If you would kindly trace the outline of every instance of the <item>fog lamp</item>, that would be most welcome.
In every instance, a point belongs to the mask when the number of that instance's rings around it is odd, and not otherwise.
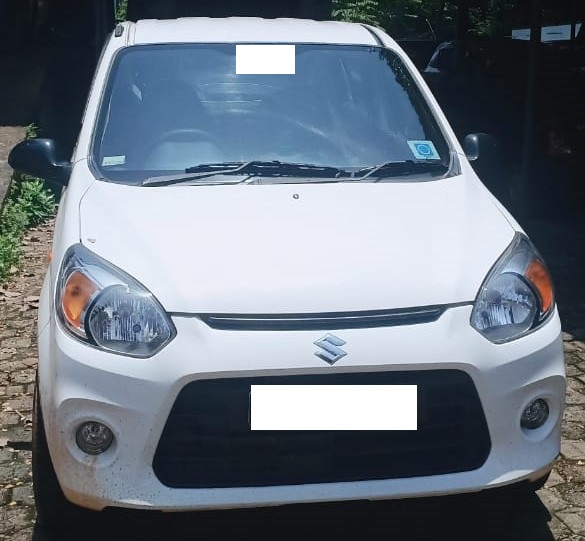
[[[92,455],[97,455],[103,453],[112,445],[114,438],[112,431],[105,425],[96,421],[84,422],[77,430],[76,435],[76,442],[79,448],[86,453]]]
[[[521,422],[521,427],[528,429],[536,429],[542,426],[547,420],[549,416],[549,408],[547,403],[544,399],[540,398],[529,403],[522,413]]]

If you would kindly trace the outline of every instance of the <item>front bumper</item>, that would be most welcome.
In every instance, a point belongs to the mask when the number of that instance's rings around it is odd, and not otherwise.
[[[413,497],[477,491],[523,480],[535,480],[548,471],[559,452],[561,418],[564,405],[565,378],[560,325],[557,313],[541,329],[511,343],[493,345],[469,326],[471,305],[448,309],[436,322],[418,325],[334,331],[346,341],[347,356],[331,367],[315,356],[313,342],[327,333],[320,331],[231,331],[211,329],[196,317],[175,317],[176,339],[150,360],[132,359],[91,348],[68,337],[53,320],[39,333],[39,382],[47,439],[57,476],[67,498],[79,505],[98,510],[108,506],[156,509],[171,511],[263,506],[307,502]],[[315,374],[430,371],[447,369],[465,372],[475,385],[487,424],[491,448],[483,465],[470,471],[402,478],[270,486],[244,486],[216,488],[172,488],[161,483],[153,471],[153,461],[160,439],[178,394],[191,382],[206,379]],[[114,445],[102,455],[92,457],[81,452],[75,442],[75,431],[82,421],[97,420],[109,425],[116,437]],[[543,427],[529,432],[520,428],[520,416],[527,403],[540,396],[549,402],[550,417]]]

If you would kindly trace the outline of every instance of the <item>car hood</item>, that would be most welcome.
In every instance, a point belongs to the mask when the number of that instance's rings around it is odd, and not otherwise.
[[[82,199],[80,209],[81,243],[120,268],[144,284],[169,311],[191,313],[269,314],[375,310],[423,306],[473,301],[485,276],[513,238],[514,230],[481,183],[458,177],[426,182],[297,184],[139,187],[96,181]]]

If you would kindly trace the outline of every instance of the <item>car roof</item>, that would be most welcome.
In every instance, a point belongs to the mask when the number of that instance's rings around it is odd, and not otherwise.
[[[359,24],[334,21],[317,21],[305,19],[292,19],[288,18],[268,19],[248,17],[211,18],[207,17],[195,17],[170,20],[142,20],[135,23],[133,44],[176,43],[235,42],[278,43],[315,43],[369,45],[379,45],[378,41],[367,28]]]

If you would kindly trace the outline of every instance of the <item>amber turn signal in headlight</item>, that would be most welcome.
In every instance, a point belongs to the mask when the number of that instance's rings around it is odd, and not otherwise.
[[[79,330],[82,328],[84,312],[90,301],[92,296],[98,289],[95,283],[83,273],[79,271],[75,271],[69,275],[65,285],[61,301],[61,303],[64,317],[71,326]]]
[[[553,286],[548,272],[543,262],[538,259],[533,259],[526,270],[525,275],[536,290],[540,298],[542,312],[548,312],[551,308],[554,302]]]

